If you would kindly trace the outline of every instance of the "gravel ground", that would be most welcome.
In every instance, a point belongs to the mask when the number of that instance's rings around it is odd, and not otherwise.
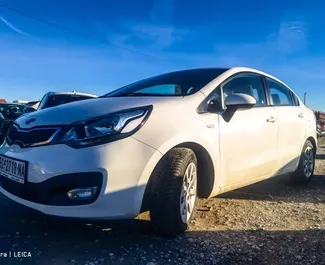
[[[321,139],[319,143],[319,149],[317,159],[316,174],[313,181],[307,185],[299,186],[290,184],[287,177],[279,177],[207,200],[199,200],[197,211],[189,231],[184,235],[171,239],[154,236],[146,213],[133,222],[113,224],[85,224],[48,217],[28,209],[10,201],[4,197],[0,195],[0,264],[45,264],[49,265],[82,264],[92,265],[109,264],[143,264],[147,265],[164,264],[297,264],[325,264],[325,208],[325,140]],[[11,251],[12,256],[20,251],[30,252],[32,258],[4,257]]]

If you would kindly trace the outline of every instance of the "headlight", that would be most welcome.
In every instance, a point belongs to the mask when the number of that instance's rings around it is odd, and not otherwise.
[[[149,116],[153,106],[148,107],[144,107],[122,111],[99,117],[76,123],[66,128],[53,140],[52,144],[66,144],[74,148],[79,148],[103,144],[127,137],[136,132],[145,122]]]

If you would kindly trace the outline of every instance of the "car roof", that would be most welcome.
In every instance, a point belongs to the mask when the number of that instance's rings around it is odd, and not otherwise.
[[[207,70],[211,69],[220,70],[224,70],[226,73],[230,75],[235,74],[241,72],[251,72],[263,75],[271,78],[286,86],[289,86],[284,83],[284,82],[273,76],[263,71],[248,67],[240,66],[237,66],[233,67],[209,67],[195,68],[191,68],[180,70],[173,71],[174,73],[181,72],[191,71],[202,70]]]
[[[262,75],[266,77],[268,77],[278,82],[286,87],[297,97],[300,104],[304,104],[303,103],[292,88],[279,79],[263,71],[248,67],[240,66],[234,66],[236,67],[226,68],[214,68],[217,69],[225,69],[226,71],[217,77],[203,88],[201,90],[202,93],[207,96],[208,95],[221,83],[228,78],[236,74],[244,73],[246,72],[250,73],[254,73]]]
[[[301,104],[302,102],[293,89],[285,83],[279,79],[267,73],[253,68],[245,67],[232,67],[226,72],[233,72],[234,74],[240,72],[251,72],[266,76],[278,82],[286,87],[297,97]]]
[[[234,73],[243,72],[248,71],[246,72],[251,72],[263,75],[270,78],[275,80],[284,85],[287,86],[284,82],[277,78],[263,71],[248,67],[232,67],[227,70],[231,72],[233,71]]]

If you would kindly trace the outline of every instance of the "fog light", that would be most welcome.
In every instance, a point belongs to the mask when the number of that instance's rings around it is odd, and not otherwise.
[[[76,200],[81,199],[89,199],[96,195],[97,191],[97,187],[89,187],[85,188],[81,188],[68,191],[67,194],[68,195],[70,199]]]

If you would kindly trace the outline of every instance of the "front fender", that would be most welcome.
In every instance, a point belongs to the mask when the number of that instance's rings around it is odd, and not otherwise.
[[[148,162],[141,175],[138,185],[141,186],[145,186],[147,185],[154,170],[156,166],[166,153],[175,147],[184,144],[189,143],[193,143],[200,146],[205,149],[210,156],[213,164],[214,172],[214,176],[220,176],[220,162],[218,153],[219,145],[216,136],[214,144],[209,143],[209,141],[200,136],[188,135],[178,135],[171,138],[158,147],[153,147],[157,150]],[[218,178],[215,178],[214,187],[211,194],[215,194],[217,193],[216,189],[219,187]]]

